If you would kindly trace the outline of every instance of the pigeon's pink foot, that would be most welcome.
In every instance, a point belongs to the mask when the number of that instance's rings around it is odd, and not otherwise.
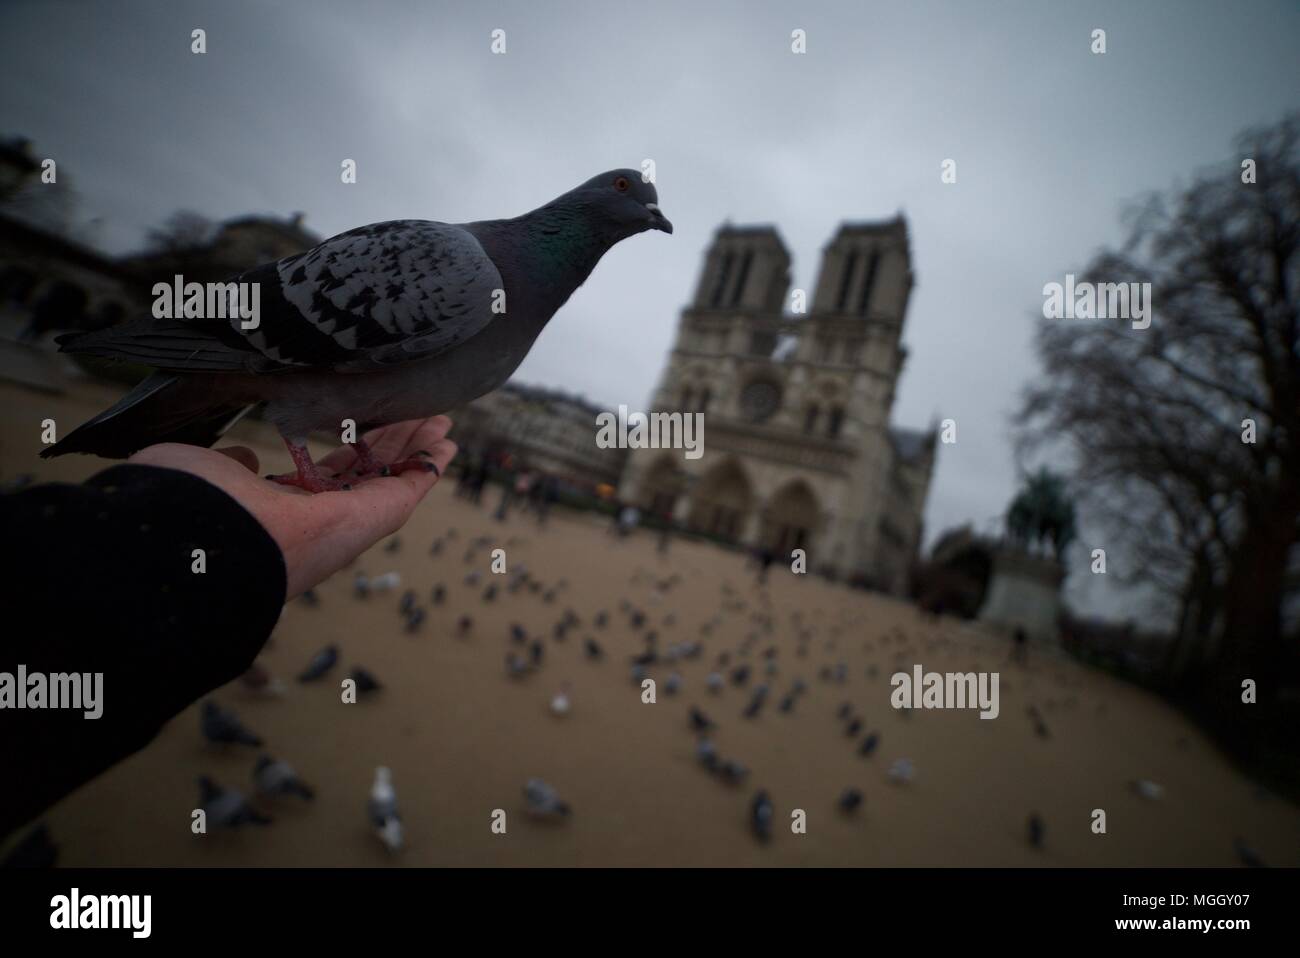
[[[437,466],[431,461],[430,454],[422,450],[417,452],[414,457],[387,464],[378,460],[364,440],[359,439],[352,445],[358,457],[346,474],[360,479],[365,478],[395,476],[407,471],[417,470],[438,472]]]
[[[323,492],[351,490],[351,485],[340,478],[323,476],[314,462],[305,446],[286,439],[284,441],[297,468],[297,472],[293,474],[271,475],[266,478],[279,484],[298,487],[314,494]]]

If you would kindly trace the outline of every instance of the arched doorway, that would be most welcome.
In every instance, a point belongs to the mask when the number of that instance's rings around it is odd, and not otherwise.
[[[671,455],[664,455],[657,459],[648,470],[642,483],[641,506],[651,515],[661,518],[672,518],[677,501],[685,489],[685,474]]]
[[[752,508],[753,496],[751,485],[743,470],[735,460],[729,460],[717,466],[703,477],[692,499],[689,523],[692,530],[737,542],[743,533],[745,520]]]
[[[819,525],[819,510],[813,492],[804,480],[794,480],[786,485],[774,495],[764,513],[761,543],[778,555],[787,555],[796,548],[808,550]]]

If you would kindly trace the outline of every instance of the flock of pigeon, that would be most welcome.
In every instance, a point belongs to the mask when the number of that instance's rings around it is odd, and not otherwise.
[[[746,792],[751,770],[739,757],[723,753],[717,745],[718,718],[737,692],[744,703],[735,721],[753,721],[769,709],[788,716],[814,691],[798,673],[815,651],[821,657],[861,630],[846,610],[837,622],[827,623],[820,609],[808,616],[795,608],[779,626],[766,590],[722,583],[719,605],[691,638],[667,639],[660,632],[680,636],[673,592],[684,580],[680,572],[664,576],[639,568],[631,577],[629,595],[644,597],[638,604],[624,596],[613,609],[600,609],[586,619],[572,608],[557,609],[552,626],[542,636],[515,620],[500,637],[505,677],[529,686],[546,668],[552,645],[578,638],[584,657],[598,666],[618,658],[608,649],[622,649],[633,696],[653,677],[659,693],[671,698],[685,695],[687,663],[703,662],[699,697],[687,707],[685,732],[693,737],[695,759],[702,771],[726,787]],[[463,638],[486,639],[467,610],[470,603],[510,603],[519,595],[537,596],[546,606],[560,606],[570,587],[564,578],[547,585],[522,562],[512,562],[509,574],[484,574],[490,550],[501,542],[482,535],[467,542],[463,555],[464,575],[452,632]],[[211,826],[267,825],[267,804],[283,800],[311,801],[314,793],[285,762],[262,753],[251,771],[257,805],[240,791],[200,779],[200,803]],[[352,583],[355,601],[396,601],[396,609],[404,630],[415,634],[428,627],[430,608],[450,605],[447,582],[434,582],[423,594],[406,588],[395,571],[372,577],[357,572]],[[851,669],[846,661],[829,661],[809,671],[839,706],[828,708],[857,758],[869,768],[886,737],[846,698]],[[402,819],[390,769],[377,767],[365,811],[370,830],[391,853],[403,847]],[[861,639],[864,650],[892,655],[894,667],[903,668],[936,650],[954,645],[945,632],[923,630],[915,637],[896,626],[875,638]],[[263,742],[230,711],[209,700],[200,714],[205,739],[222,747],[260,749]],[[532,817],[563,822],[574,813],[552,785],[534,776],[523,785],[524,810]],[[773,796],[761,786],[748,793],[743,812],[753,835],[760,843],[772,840],[775,818]],[[336,672],[340,650],[331,644],[314,655],[296,678],[301,683],[317,682]],[[859,816],[868,802],[860,781],[850,781],[826,802],[848,818]],[[900,757],[881,767],[885,781],[901,788],[913,784],[918,772],[911,758]],[[1069,678],[1059,670],[1054,679],[1064,694],[1043,700],[1046,710],[1071,710],[1081,705]],[[548,692],[549,710],[557,719],[571,714],[574,691],[561,680]],[[1044,849],[1048,829],[1041,813],[1028,810],[1023,840],[1034,849]],[[372,696],[383,689],[377,678],[358,665],[348,673],[358,696]],[[748,630],[737,646],[715,650],[723,622],[744,621]],[[242,680],[251,691],[275,693],[282,686],[257,665]],[[439,571],[447,568],[439,559],[457,543],[458,531],[449,528],[428,550]],[[1052,736],[1044,709],[1032,704],[1024,711],[1037,737]],[[1131,782],[1134,792],[1146,800],[1160,801],[1164,789],[1152,781]],[[864,676],[885,683],[879,665],[868,664]],[[1243,844],[1236,850],[1242,861],[1258,861],[1258,856]],[[402,541],[395,536],[384,546],[387,552],[399,551]],[[322,599],[310,591],[301,600],[311,607]],[[777,631],[794,642],[777,642]]]

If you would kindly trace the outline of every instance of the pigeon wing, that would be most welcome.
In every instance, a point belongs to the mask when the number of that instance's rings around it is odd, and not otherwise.
[[[271,361],[288,365],[328,365],[338,371],[366,371],[436,355],[479,333],[493,317],[493,301],[504,286],[500,273],[474,236],[460,226],[425,221],[404,220],[372,225],[340,234],[310,251],[262,269],[263,276],[273,268],[276,293],[258,328],[245,332],[248,342]]]
[[[57,339],[64,351],[130,361],[174,371],[277,372],[298,369],[330,369],[341,372],[363,372],[434,356],[478,334],[492,320],[495,297],[505,287],[498,270],[474,236],[460,226],[427,221],[403,220],[370,225],[339,234],[306,252],[255,268],[236,277],[231,283],[257,284],[257,326],[244,330],[244,319],[229,308],[228,318],[139,320],[96,332],[68,334]]]

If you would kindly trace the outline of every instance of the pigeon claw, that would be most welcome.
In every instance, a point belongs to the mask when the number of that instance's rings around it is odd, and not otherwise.
[[[337,478],[331,478],[320,476],[304,476],[297,473],[293,474],[267,475],[267,479],[278,484],[296,487],[313,494],[332,491],[348,491],[352,490],[352,485]]]

